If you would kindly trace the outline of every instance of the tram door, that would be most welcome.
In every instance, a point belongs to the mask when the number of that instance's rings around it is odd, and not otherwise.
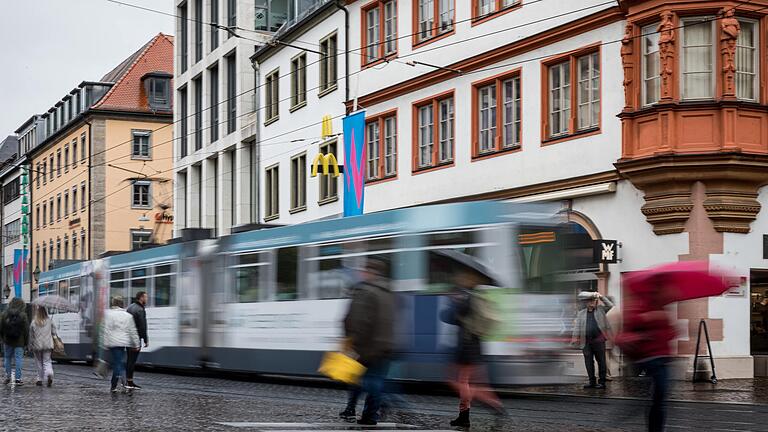
[[[179,343],[182,348],[199,348],[202,343],[201,333],[202,325],[202,314],[201,279],[205,269],[201,267],[202,261],[197,251],[199,245],[195,242],[186,245],[181,261],[180,270],[178,275],[177,296],[179,315]]]

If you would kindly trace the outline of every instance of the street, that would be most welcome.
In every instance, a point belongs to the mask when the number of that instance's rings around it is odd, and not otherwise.
[[[25,386],[2,388],[0,423],[9,430],[173,430],[292,431],[315,430],[361,430],[354,425],[340,421],[336,415],[343,407],[346,395],[342,390],[288,383],[244,382],[225,379],[173,375],[161,373],[139,372],[136,379],[144,388],[128,394],[109,394],[107,382],[92,375],[90,368],[78,365],[55,365],[56,379],[52,388],[34,386],[32,365],[28,363],[25,369]],[[641,402],[632,400],[564,397],[518,397],[504,398],[510,416],[502,422],[496,422],[491,414],[479,408],[472,411],[473,431],[644,431]],[[671,403],[669,431],[707,429],[713,431],[768,431],[768,406],[740,404],[689,403]],[[447,423],[456,413],[456,399],[448,396],[405,395],[408,407],[394,413],[377,427],[362,430],[406,430],[427,431],[451,430]]]

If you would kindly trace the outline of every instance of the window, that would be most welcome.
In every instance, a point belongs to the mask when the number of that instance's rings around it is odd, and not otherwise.
[[[148,96],[148,100],[150,107],[154,110],[170,110],[171,106],[169,97],[170,91],[170,77],[152,77],[147,79],[146,89]]]
[[[712,98],[714,93],[714,61],[714,25],[716,21],[710,17],[682,18],[680,29],[681,35],[681,49],[680,60],[682,75],[681,89],[682,99],[703,99]]]
[[[266,106],[265,123],[269,123],[276,120],[279,115],[279,69],[276,69],[267,75],[265,85],[265,104]]]
[[[264,281],[269,272],[267,267],[271,264],[266,253],[251,253],[236,256],[236,263],[233,267],[234,273],[235,301],[242,303],[258,302],[261,298],[259,287],[265,287]]]
[[[195,0],[195,44],[195,61],[197,62],[202,59],[203,49],[203,0]]]
[[[77,186],[73,186],[72,189],[72,213],[75,214],[77,213],[77,207],[78,203],[77,198]]]
[[[87,156],[86,133],[82,133],[80,138],[81,142],[81,160],[85,161],[87,158]]]
[[[41,268],[44,272],[47,268],[46,266],[47,256],[47,246],[45,242],[44,242],[42,246],[42,255]]]
[[[78,160],[78,151],[77,153],[78,147],[78,143],[76,138],[72,143],[72,165],[73,167],[77,166]]]
[[[64,236],[63,245],[63,252],[62,259],[69,259],[69,239],[67,235]]]
[[[306,209],[306,153],[295,156],[291,159],[291,211],[296,211]]]
[[[321,204],[333,201],[338,198],[337,188],[338,188],[337,182],[338,178],[330,175],[325,175],[323,176],[319,176],[319,203]],[[332,154],[337,158],[337,142],[336,140],[320,145],[319,150],[320,153],[325,155]]]
[[[72,236],[72,259],[77,259],[77,256],[78,246],[76,234],[73,231]]]
[[[156,307],[163,307],[172,305],[174,301],[173,294],[173,287],[172,282],[175,277],[175,270],[173,265],[169,264],[165,265],[159,265],[154,267],[154,283],[152,299],[152,305]]]
[[[646,26],[641,29],[642,37],[642,95],[643,105],[650,105],[658,102],[660,97],[660,65],[659,42],[658,23]]]
[[[202,77],[199,76],[193,80],[194,102],[194,135],[195,151],[202,149],[203,139],[202,119],[203,115],[203,109],[202,105],[203,101],[203,94]]]
[[[237,0],[227,0],[227,19],[228,17],[227,23],[228,27],[233,28],[237,28]],[[231,34],[228,34],[228,38],[232,36]]]
[[[42,177],[43,181],[43,184],[47,184],[47,162],[43,162],[42,167],[42,171],[38,174]]]
[[[180,51],[180,67],[182,74],[187,70],[188,62],[188,14],[186,5],[183,6],[179,7],[180,33],[180,43],[179,47]]]
[[[50,212],[49,223],[52,224],[54,223],[54,199],[52,196],[49,201],[49,208]]]
[[[52,262],[54,261],[54,247],[53,240],[51,240],[51,241],[49,244],[49,260],[50,258],[49,268],[53,267],[52,266]]]
[[[57,193],[56,204],[56,220],[60,220],[62,216],[62,197],[60,192],[58,195]]]
[[[81,243],[80,241],[81,248],[81,254],[80,256],[83,260],[87,259],[86,250],[87,243],[86,242],[86,235],[85,230],[81,230]]]
[[[476,85],[474,90],[473,125],[473,157],[482,156],[520,147],[521,141],[521,118],[520,75],[516,72],[512,74],[487,80]]]
[[[275,165],[266,169],[265,190],[265,219],[273,219],[279,216],[279,165]]]
[[[69,171],[69,160],[70,160],[69,156],[70,148],[68,143],[66,146],[65,144],[64,157],[64,169],[65,173]],[[72,144],[76,144],[76,140],[72,142],[74,143]]]
[[[237,93],[236,76],[237,78],[236,69],[236,57],[235,53],[233,53],[226,57],[227,71],[227,127],[228,133],[232,133],[236,130],[237,108]]]
[[[209,70],[210,96],[210,105],[209,109],[210,121],[210,138],[211,142],[217,141],[219,136],[219,73],[218,64],[217,64]],[[212,1],[215,5],[216,0]]]
[[[736,94],[738,99],[757,102],[758,98],[758,85],[757,72],[759,69],[758,57],[759,27],[756,21],[739,19],[740,29],[736,44]]]
[[[137,230],[131,230],[131,250],[137,250],[142,249],[145,245],[150,243],[152,233],[151,231]]]
[[[397,127],[396,114],[389,115],[385,114],[376,118],[369,119],[366,124],[367,181],[373,181],[395,176],[397,173],[396,154],[397,150]]]
[[[415,13],[417,17],[417,32],[415,36],[417,44],[441,35],[449,33],[454,30],[454,18],[455,0],[414,0],[414,7],[417,9]]]
[[[599,128],[600,122],[600,59],[599,52],[590,52],[585,54],[569,55],[567,59],[554,62],[547,65],[547,97],[545,104],[547,108],[546,127],[546,137],[550,139],[567,136],[579,132],[595,130]],[[576,98],[572,97],[572,88],[576,89]]]
[[[276,301],[296,300],[297,296],[298,262],[298,247],[281,248],[277,252],[277,266],[276,277],[277,281],[276,292]]]
[[[46,226],[48,222],[47,215],[47,202],[44,202],[42,206],[42,225],[45,226]]]
[[[473,18],[477,19],[481,19],[491,15],[521,4],[521,0],[473,0]]]
[[[5,229],[4,236],[6,243],[13,243],[19,241],[21,233],[21,228],[20,219],[17,219],[5,225]]]
[[[49,176],[51,181],[53,181],[55,173],[54,164],[54,156],[52,153],[49,158],[50,164],[50,174]]]
[[[39,229],[41,225],[41,212],[40,205],[36,205],[35,221],[35,225],[37,229]]]
[[[320,58],[320,94],[322,95],[337,88],[337,34],[334,33],[321,40],[320,45],[320,50],[322,54]]]
[[[64,217],[67,217],[69,213],[69,191],[65,191],[64,194],[64,198],[63,213]]]
[[[11,181],[3,186],[3,201],[5,205],[16,200],[20,195],[20,179],[21,178],[17,177]]]
[[[36,165],[35,179],[36,188],[40,188],[40,181],[42,175],[44,178],[44,173],[42,170],[42,165],[38,162]]]
[[[151,131],[147,130],[133,130],[132,133],[132,159],[150,159],[150,143]]]
[[[150,197],[151,187],[151,183],[144,181],[134,181],[132,188],[132,207],[137,208],[151,208],[151,201]]]
[[[454,150],[454,99],[452,94],[436,98],[422,102],[416,103],[414,124],[417,129],[416,134],[417,139],[415,152],[416,156],[414,170],[428,168],[452,162]]]
[[[370,63],[389,56],[396,53],[397,49],[397,5],[395,0],[383,1],[385,0],[378,0],[363,11],[365,19],[365,31],[363,35],[363,43],[365,56],[364,63]]]
[[[58,149],[57,152],[57,160],[56,158],[57,166],[57,170],[56,168],[57,173],[57,177],[59,177],[61,176],[62,166],[62,158],[61,149]]]
[[[86,187],[86,183],[84,180],[81,184],[81,208],[85,210],[87,202]]]
[[[217,48],[219,43],[219,32],[218,28],[219,18],[219,0],[211,0],[210,5],[210,20],[211,26],[210,41],[211,51]]]
[[[56,247],[56,260],[61,260],[62,258],[61,243],[61,239],[59,238],[57,238]]]
[[[291,109],[296,109],[306,104],[306,53],[301,53],[292,59],[291,64]]]
[[[182,88],[184,89],[179,90],[181,107],[180,108],[180,133],[181,137],[180,142],[180,157],[183,158],[187,156],[188,152],[188,105],[187,88]]]

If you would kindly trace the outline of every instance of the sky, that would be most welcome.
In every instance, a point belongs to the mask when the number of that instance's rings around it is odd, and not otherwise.
[[[174,34],[174,17],[136,9],[112,3],[106,0],[0,0],[0,106],[0,141],[11,134],[33,114],[45,112],[82,81],[99,79],[160,32]],[[126,2],[170,13],[174,11],[174,0],[121,0]]]

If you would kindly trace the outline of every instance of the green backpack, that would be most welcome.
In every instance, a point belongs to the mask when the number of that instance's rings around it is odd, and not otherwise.
[[[480,292],[473,292],[470,298],[470,309],[468,314],[464,317],[463,322],[464,326],[469,332],[478,336],[482,339],[490,337],[494,334],[499,327],[501,322],[500,314],[496,304],[486,295]]]

